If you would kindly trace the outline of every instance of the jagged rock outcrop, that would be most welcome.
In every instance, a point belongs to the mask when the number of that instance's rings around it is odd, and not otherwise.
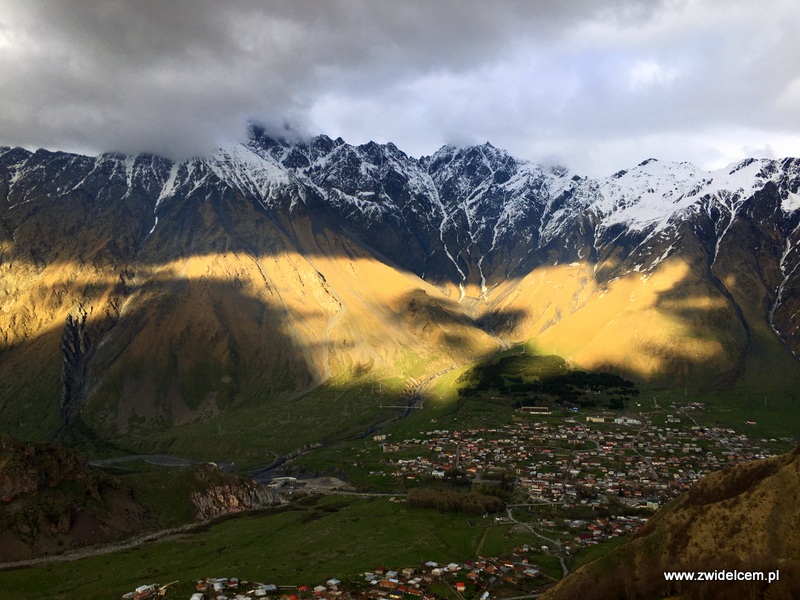
[[[266,485],[243,479],[235,483],[214,486],[202,491],[191,492],[192,503],[197,507],[197,518],[201,520],[209,519],[225,515],[279,506],[287,503],[286,499]]]

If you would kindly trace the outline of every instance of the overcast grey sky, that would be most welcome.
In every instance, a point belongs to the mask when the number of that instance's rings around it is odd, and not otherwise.
[[[715,167],[749,156],[800,156],[800,11],[796,0],[492,0],[335,0],[241,1],[189,0],[0,0],[0,144],[91,152],[150,152],[177,158],[206,153],[219,144],[244,138],[248,121],[256,120],[278,133],[288,126],[295,135],[327,134],[354,143],[392,141],[411,155],[430,154],[443,144],[491,143],[521,158],[565,164],[581,174],[606,175],[651,156]]]

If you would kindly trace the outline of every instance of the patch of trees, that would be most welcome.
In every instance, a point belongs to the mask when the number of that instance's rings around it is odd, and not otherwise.
[[[494,513],[502,511],[504,507],[503,501],[496,496],[473,492],[461,492],[445,489],[423,488],[417,488],[409,491],[406,502],[410,508],[433,508],[443,512],[457,512],[473,516],[477,516],[488,513]]]
[[[450,468],[445,470],[444,481],[449,485],[455,487],[463,487],[472,485],[472,480],[468,476],[466,470],[459,468]]]
[[[482,479],[488,481],[497,483],[501,489],[508,491],[513,491],[517,478],[512,469],[497,470],[495,469],[490,469],[482,473]]]
[[[514,491],[517,478],[513,471],[507,469],[503,471],[498,471],[490,470],[483,473],[480,480],[471,481],[473,491],[477,489],[480,493],[497,497],[505,502],[511,499]]]
[[[609,404],[609,408],[613,410],[625,410],[625,404],[623,398],[615,397],[616,398],[611,398]]]
[[[464,373],[457,379],[455,383],[469,383],[470,387],[481,390],[500,389],[509,384],[522,383],[524,378],[549,379],[569,372],[569,368],[564,360],[556,356],[516,355],[499,358],[490,362],[483,363]]]
[[[464,373],[456,381],[462,385],[457,392],[463,397],[481,395],[492,391],[515,400],[517,407],[558,404],[564,406],[597,407],[600,393],[605,393],[609,399],[610,408],[621,410],[625,408],[625,400],[637,396],[639,392],[634,383],[615,374],[603,372],[595,373],[570,369],[564,360],[555,356],[515,355],[480,365]]]

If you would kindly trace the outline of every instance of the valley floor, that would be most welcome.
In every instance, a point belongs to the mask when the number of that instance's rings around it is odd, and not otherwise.
[[[44,561],[0,572],[0,588],[8,599],[65,598],[114,598],[154,581],[177,582],[164,591],[167,598],[188,598],[201,579],[211,581],[223,575],[266,584],[249,586],[250,597],[291,593],[296,596],[367,597],[427,596],[454,598],[522,596],[540,591],[642,525],[657,506],[680,493],[708,472],[771,454],[770,449],[789,440],[752,439],[729,428],[702,425],[707,408],[695,402],[680,405],[662,400],[658,406],[633,406],[625,413],[596,410],[587,412],[560,411],[549,414],[524,414],[516,410],[492,411],[491,419],[468,403],[449,416],[432,402],[425,427],[420,413],[369,439],[339,442],[304,455],[284,465],[286,478],[276,478],[272,484],[292,500],[287,507],[165,531],[124,544]],[[406,503],[406,491],[451,488],[455,486],[483,493],[504,495],[506,510],[497,514],[471,516],[412,507]],[[349,485],[330,477],[322,488],[303,474],[312,471],[326,471],[348,479]],[[224,589],[228,597],[244,596],[246,585]],[[411,569],[406,576],[388,577],[387,570],[401,572]],[[331,578],[345,583],[329,585]]]

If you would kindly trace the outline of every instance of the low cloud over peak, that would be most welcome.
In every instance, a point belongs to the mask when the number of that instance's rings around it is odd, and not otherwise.
[[[796,90],[800,75],[800,47],[795,34],[800,19],[791,0],[758,4],[707,0],[528,3],[451,1],[398,3],[366,0],[257,2],[77,0],[58,2],[0,0],[0,144],[85,151],[151,152],[177,158],[206,153],[219,144],[245,138],[248,123],[255,120],[278,132],[324,133],[354,142],[393,141],[412,154],[430,153],[446,141],[490,141],[530,160],[556,156],[577,170],[599,175],[633,163],[650,154],[709,165],[742,157],[747,148],[768,148],[776,154],[800,154],[800,104]]]

